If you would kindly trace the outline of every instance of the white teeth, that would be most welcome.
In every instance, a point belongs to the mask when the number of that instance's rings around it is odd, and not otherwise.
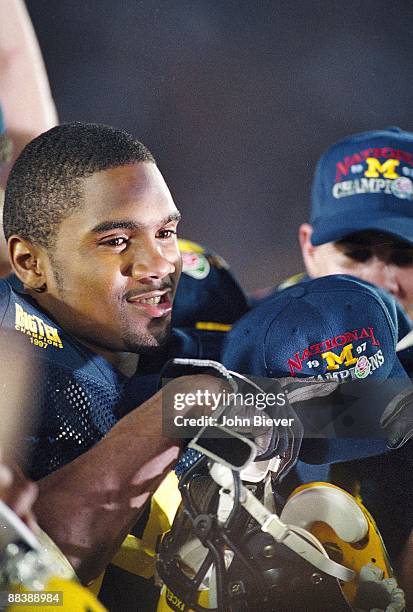
[[[161,296],[155,296],[157,297],[145,298],[137,300],[138,303],[142,303],[154,305],[159,304],[161,300]]]

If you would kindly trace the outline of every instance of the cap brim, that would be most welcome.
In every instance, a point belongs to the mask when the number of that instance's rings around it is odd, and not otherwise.
[[[311,239],[312,244],[315,246],[342,239],[351,234],[362,231],[380,231],[394,236],[413,245],[413,217],[401,216],[396,216],[392,213],[382,212],[378,213],[374,211],[359,213],[361,211],[347,210],[344,217],[344,213],[321,219],[313,222],[313,233]]]

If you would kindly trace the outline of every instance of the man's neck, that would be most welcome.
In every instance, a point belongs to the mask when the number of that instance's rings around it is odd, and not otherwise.
[[[139,355],[135,353],[126,352],[114,352],[106,350],[101,347],[91,344],[84,340],[78,338],[79,341],[95,353],[103,357],[125,376],[129,378],[135,374],[137,370],[139,359]]]

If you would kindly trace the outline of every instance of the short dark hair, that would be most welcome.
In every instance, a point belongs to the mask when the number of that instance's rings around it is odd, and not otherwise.
[[[77,122],[57,126],[35,138],[25,147],[12,168],[6,186],[3,216],[3,224],[6,240],[12,235],[17,234],[35,244],[52,250],[59,225],[83,204],[81,180],[99,171],[139,162],[156,162],[149,150],[141,143],[125,131],[104,125]]]

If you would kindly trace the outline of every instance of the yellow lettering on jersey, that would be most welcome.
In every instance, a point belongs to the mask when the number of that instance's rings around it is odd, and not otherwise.
[[[38,317],[34,315],[32,315],[34,320],[36,322],[40,336],[44,336],[44,325],[42,320]]]
[[[321,356],[327,361],[327,370],[338,370],[340,365],[344,364],[345,366],[349,366],[353,365],[357,363],[357,358],[353,358],[352,352],[353,344],[349,344],[344,346],[342,350],[340,356],[331,351],[324,352]]]
[[[45,331],[46,337],[48,340],[62,344],[62,342],[58,334],[57,329],[46,324],[43,326],[45,327]]]
[[[24,310],[23,309],[20,305],[16,303],[15,306],[15,323],[16,327],[20,327],[24,328],[25,326]]]
[[[44,322],[41,318],[35,315],[25,312],[21,305],[16,303],[15,306],[15,329],[24,333],[29,336],[41,339],[45,338],[56,347],[63,348],[63,343],[56,328],[46,324]]]
[[[365,176],[371,178],[378,178],[381,174],[384,178],[389,179],[397,179],[400,175],[395,172],[395,168],[400,165],[400,161],[395,159],[390,159],[386,160],[382,165],[377,158],[368,157],[366,161],[368,165],[368,168],[365,172]]]
[[[32,332],[36,333],[37,331],[37,327],[35,319],[36,318],[32,315],[27,314],[29,313],[25,313],[25,325],[26,329],[31,331]]]

